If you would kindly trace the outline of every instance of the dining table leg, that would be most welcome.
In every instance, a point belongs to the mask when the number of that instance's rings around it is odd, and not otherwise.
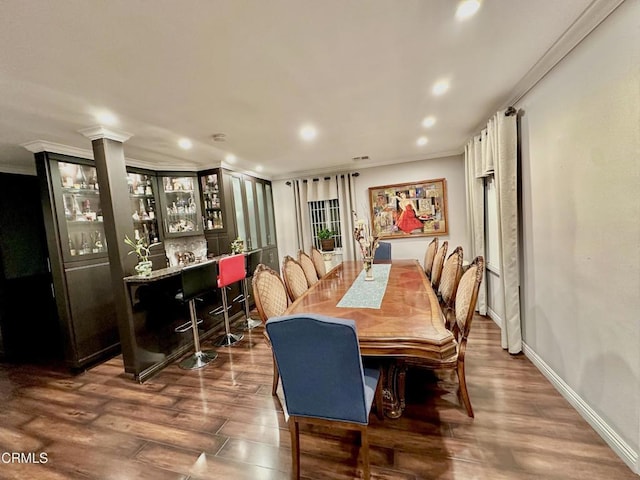
[[[394,419],[400,418],[405,408],[405,381],[407,368],[405,362],[394,360],[387,363],[383,370],[384,374],[383,393],[384,412],[387,417]]]

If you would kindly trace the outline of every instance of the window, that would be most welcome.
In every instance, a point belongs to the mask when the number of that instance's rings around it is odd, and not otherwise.
[[[339,204],[336,198],[331,200],[317,201],[308,202],[309,210],[309,216],[311,224],[311,231],[313,238],[313,242],[316,248],[320,249],[320,241],[317,236],[319,230],[326,228],[335,232],[335,248],[342,248],[342,241]]]
[[[498,235],[498,221],[497,202],[495,180],[492,175],[485,178],[485,210],[486,214],[485,221],[485,243],[486,263],[487,269],[494,271],[495,273],[499,273],[500,269],[499,260],[500,262],[500,247]]]

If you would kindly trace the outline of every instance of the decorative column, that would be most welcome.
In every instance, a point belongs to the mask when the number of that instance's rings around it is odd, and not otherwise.
[[[128,255],[129,249],[124,242],[125,235],[133,238],[133,224],[131,220],[127,175],[123,144],[133,135],[101,126],[95,126],[78,131],[91,140],[100,192],[110,267],[112,286],[119,329],[122,352],[125,359],[134,357],[133,347],[135,343],[131,337],[132,329],[128,328],[129,318],[128,312],[130,308],[123,278],[132,274],[135,263],[135,257]]]

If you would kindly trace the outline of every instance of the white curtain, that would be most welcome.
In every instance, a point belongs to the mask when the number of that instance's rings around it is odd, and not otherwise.
[[[486,129],[481,132],[480,136],[470,140],[465,150],[468,215],[469,230],[471,237],[472,258],[478,255],[484,255],[484,202],[478,194],[478,187],[483,184],[482,177],[493,174],[495,178],[498,230],[500,279],[498,288],[502,290],[503,297],[502,347],[514,354],[522,351],[522,342],[520,318],[520,296],[518,250],[518,203],[517,180],[517,131],[516,116],[512,114],[507,116],[504,111],[499,111],[488,123]],[[478,308],[483,308],[480,300]],[[486,313],[486,299],[484,307]]]
[[[303,178],[292,180],[296,218],[297,238],[298,248],[308,251],[313,242],[309,212],[308,202],[337,199],[339,205],[342,242],[342,260],[351,260],[355,258],[351,232],[353,228],[353,213],[355,202],[355,178],[358,174],[345,173],[319,177]]]
[[[479,135],[470,140],[465,149],[465,162],[466,176],[465,174],[467,209],[467,230],[470,236],[470,252],[464,255],[470,259],[480,256],[486,259],[485,248],[485,219],[484,186],[483,176],[481,170],[481,160],[476,160],[482,158],[481,151],[482,147],[481,136]],[[476,307],[481,315],[487,315],[487,305],[486,298],[487,292],[486,281],[481,283]]]

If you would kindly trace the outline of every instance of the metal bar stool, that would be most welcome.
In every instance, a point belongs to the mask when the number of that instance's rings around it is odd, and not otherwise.
[[[250,330],[262,324],[261,320],[252,318],[250,316],[250,311],[249,304],[250,296],[248,286],[248,278],[253,276],[253,273],[257,267],[262,261],[262,249],[257,249],[245,253],[245,261],[246,275],[242,282],[243,292],[239,296],[234,299],[234,301],[240,301],[244,303],[246,321],[245,326],[245,330]]]
[[[238,254],[225,257],[218,260],[218,268],[217,285],[220,290],[223,304],[223,312],[225,324],[225,334],[215,340],[213,344],[217,346],[230,346],[243,339],[244,334],[232,334],[230,330],[229,318],[228,309],[229,311],[226,289],[227,286],[246,278],[245,261],[244,254]]]
[[[179,366],[184,369],[196,369],[201,368],[217,358],[217,353],[212,350],[202,351],[199,338],[197,313],[195,306],[195,298],[216,288],[215,276],[216,268],[215,262],[207,262],[186,267],[182,269],[181,276],[182,290],[176,295],[176,299],[184,303],[188,304],[194,343],[194,353],[180,362]],[[185,329],[176,331],[187,331]]]

